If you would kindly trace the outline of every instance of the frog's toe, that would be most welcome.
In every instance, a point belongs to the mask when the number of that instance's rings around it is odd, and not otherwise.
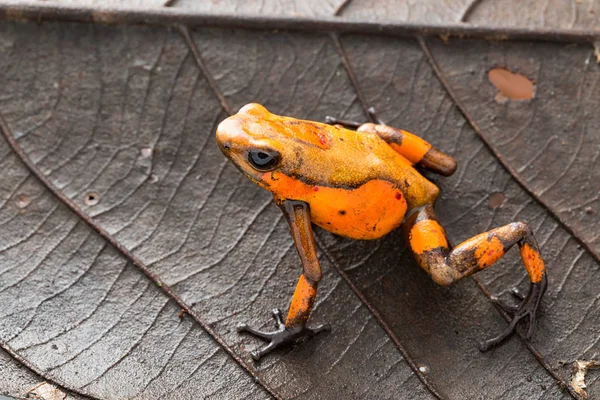
[[[237,332],[239,333],[246,332],[252,335],[260,338],[266,340],[271,340],[274,334],[274,332],[270,332],[262,331],[255,329],[244,323],[237,325]]]
[[[331,326],[328,324],[319,324],[321,325],[317,325],[311,328],[305,328],[306,330],[311,331],[310,333],[311,335],[315,335],[319,333],[329,331],[331,330]]]
[[[519,307],[519,305],[514,304],[510,304],[501,299],[495,295],[492,295],[490,298],[491,302],[499,307],[509,314],[514,314],[518,311]]]
[[[261,357],[271,352],[277,348],[277,346],[275,342],[270,342],[268,345],[258,350],[252,351],[250,352],[251,356],[255,361],[259,361]]]
[[[513,334],[517,323],[522,317],[515,316],[509,324],[502,333],[497,336],[483,342],[479,346],[480,352],[485,352],[496,346],[509,337]]]
[[[513,287],[510,291],[511,294],[516,298],[522,301],[524,301],[526,296],[516,287]]]
[[[282,318],[282,314],[280,310],[278,308],[274,308],[272,311],[272,315],[277,325],[278,329],[286,328]]]
[[[325,123],[331,125],[340,125],[346,128],[355,129],[356,129],[362,125],[362,123],[361,122],[345,120],[340,119],[330,116],[326,116],[325,119]]]
[[[370,119],[374,122],[380,125],[385,125],[385,124],[378,116],[378,114],[374,107],[370,106],[367,111]]]

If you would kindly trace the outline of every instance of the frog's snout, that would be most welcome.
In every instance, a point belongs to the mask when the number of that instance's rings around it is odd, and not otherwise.
[[[241,108],[238,113],[239,114],[247,114],[255,116],[260,118],[264,118],[271,114],[270,113],[264,106],[263,106],[257,103],[249,103]]]
[[[236,138],[240,138],[242,131],[240,121],[237,120],[236,116],[231,116],[221,122],[218,126],[216,131],[216,135],[217,143],[223,152],[228,152],[236,141]]]
[[[256,125],[256,121],[261,121],[265,119],[271,114],[266,108],[259,104],[255,103],[251,103],[242,107],[237,114],[231,116],[222,121],[217,128],[216,133],[217,141],[221,149],[225,152],[235,148],[237,144],[247,144],[252,136],[248,130],[250,126]]]

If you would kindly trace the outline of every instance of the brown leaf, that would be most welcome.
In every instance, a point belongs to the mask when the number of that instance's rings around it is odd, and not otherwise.
[[[598,352],[597,259],[580,245],[595,246],[583,232],[586,220],[567,221],[533,186],[555,166],[544,159],[548,146],[536,156],[530,181],[521,178],[482,142],[493,130],[478,120],[483,103],[495,108],[499,124],[507,118],[493,98],[475,99],[485,91],[470,92],[468,76],[487,80],[489,42],[450,41],[447,49],[442,43],[355,35],[340,37],[314,33],[203,29],[184,37],[174,30],[154,27],[110,27],[63,23],[41,25],[4,23],[1,27],[0,111],[8,123],[8,141],[0,141],[0,162],[5,173],[0,181],[0,341],[23,365],[71,391],[98,398],[265,398],[270,394],[284,398],[398,398],[398,393],[411,398],[565,398],[569,370],[560,361],[594,357]],[[254,100],[276,113],[317,120],[329,115],[364,121],[366,106],[375,106],[385,122],[419,134],[459,159],[459,171],[449,179],[434,178],[444,192],[436,209],[454,242],[520,218],[533,226],[548,262],[550,286],[533,343],[527,344],[517,337],[490,353],[479,353],[477,342],[502,330],[506,322],[485,297],[525,283],[525,274],[515,251],[497,266],[449,289],[436,287],[411,259],[398,232],[375,242],[353,242],[318,230],[324,276],[312,322],[330,322],[334,330],[253,363],[247,352],[263,343],[234,331],[240,321],[270,327],[270,308],[286,308],[299,272],[299,262],[286,224],[267,193],[243,178],[222,156],[215,144],[214,129],[226,113]],[[504,43],[502,50],[526,65],[529,58],[544,60],[552,44]],[[557,107],[532,129],[532,146],[547,127],[562,126]],[[562,187],[574,206],[589,192]],[[593,182],[592,172],[573,161],[567,171],[581,171],[584,182]],[[564,61],[584,47],[563,46]],[[596,380],[588,378],[589,393],[600,390]],[[596,122],[595,115],[581,111],[590,127]],[[504,67],[529,75],[510,64]]]

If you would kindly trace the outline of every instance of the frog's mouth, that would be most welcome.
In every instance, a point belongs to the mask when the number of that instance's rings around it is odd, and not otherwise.
[[[241,153],[233,152],[230,145],[224,144],[219,144],[220,149],[227,159],[246,177],[255,184],[259,186],[264,187],[264,183],[260,181],[258,175],[262,174],[248,166],[245,160],[244,152]]]

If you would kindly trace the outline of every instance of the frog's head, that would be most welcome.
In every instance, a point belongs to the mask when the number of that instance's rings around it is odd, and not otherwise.
[[[279,116],[271,113],[264,107],[254,102],[241,108],[239,112],[220,123],[216,132],[217,142],[222,152],[247,176],[257,184],[264,184],[265,173],[278,170],[291,171],[297,171],[301,166],[302,157],[305,157],[307,144],[315,150],[329,148],[329,137],[315,123]]]

